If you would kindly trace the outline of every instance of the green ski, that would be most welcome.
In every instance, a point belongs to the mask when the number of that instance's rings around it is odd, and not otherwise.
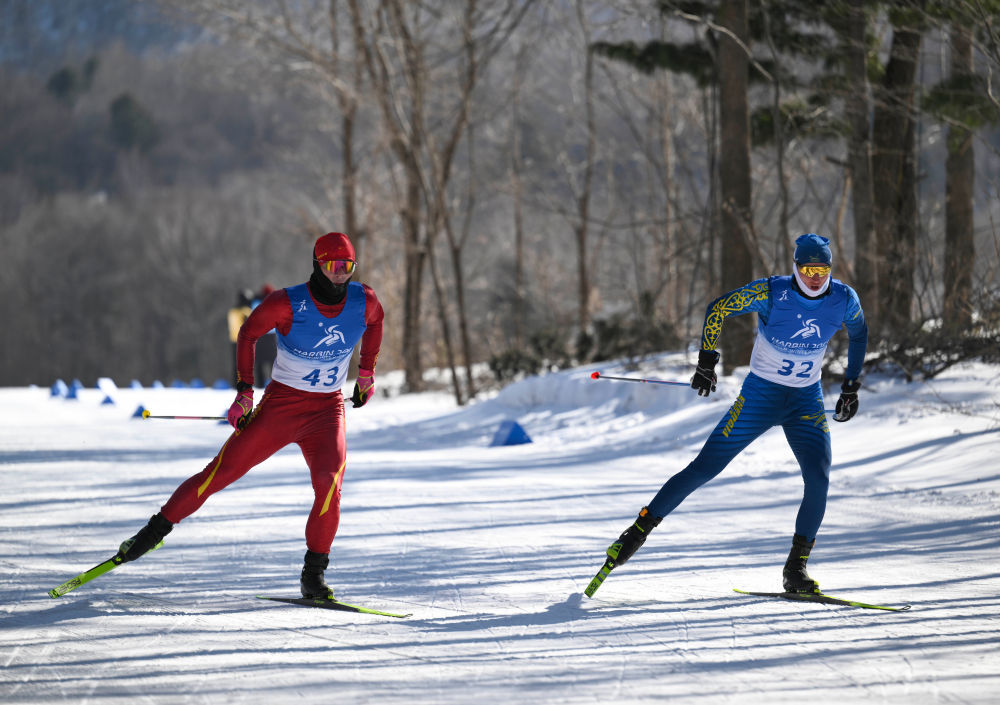
[[[376,615],[403,619],[412,615],[410,614],[401,614],[368,608],[346,603],[331,599],[278,597],[260,595],[256,596],[261,599],[304,606]]]
[[[600,570],[595,576],[583,593],[591,598],[617,564],[615,560],[609,557],[605,562],[604,566]]]
[[[746,595],[762,597],[771,597],[795,601],[810,602],[888,611],[907,611],[911,609],[910,604],[898,607],[870,604],[836,597],[820,593],[768,592],[757,592],[734,589],[735,592]]]
[[[106,573],[113,569],[122,563],[120,555],[116,554],[115,556],[97,565],[55,588],[51,589],[48,593],[51,598],[57,598]]]
[[[121,551],[111,558],[99,564],[64,583],[47,592],[51,598],[57,598],[106,573],[123,563]],[[149,550],[155,550],[164,546],[162,541]]]

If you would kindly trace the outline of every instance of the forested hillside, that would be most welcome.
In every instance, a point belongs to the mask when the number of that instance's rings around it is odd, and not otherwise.
[[[692,345],[708,300],[750,278],[790,271],[789,244],[801,232],[818,232],[834,240],[836,276],[859,290],[873,331],[873,353],[915,370],[928,362],[911,350],[956,341],[936,363],[979,354],[996,333],[998,310],[998,47],[995,3],[976,0],[941,7],[925,2],[639,2],[483,2],[146,0],[13,0],[0,7],[0,229],[4,258],[0,284],[12,345],[3,346],[0,385],[49,384],[55,377],[153,381],[228,378],[231,365],[226,315],[241,289],[293,285],[309,276],[311,242],[327,230],[349,231],[359,249],[358,278],[375,287],[387,311],[381,369],[404,369],[407,389],[420,389],[427,367],[452,368],[451,387],[460,403],[487,385],[523,374],[614,356],[635,356]],[[750,329],[724,351],[726,367],[742,364]],[[464,372],[466,362],[492,362],[491,381]]]

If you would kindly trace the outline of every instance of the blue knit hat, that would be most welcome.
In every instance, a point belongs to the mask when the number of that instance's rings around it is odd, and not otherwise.
[[[793,257],[795,263],[800,264],[810,263],[832,265],[832,255],[829,245],[829,239],[812,233],[802,235],[795,240],[796,246]]]

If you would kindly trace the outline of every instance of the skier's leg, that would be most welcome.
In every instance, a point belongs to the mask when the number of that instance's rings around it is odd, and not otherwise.
[[[340,495],[346,464],[346,438],[344,422],[344,404],[342,396],[338,395],[333,402],[328,402],[321,414],[317,414],[317,422],[312,424],[297,440],[310,471],[314,500],[306,525],[306,541],[308,549],[320,553],[328,553],[339,525],[340,511]]]
[[[715,477],[741,452],[754,440],[780,420],[777,414],[782,404],[783,388],[750,374],[745,381],[739,396],[711,433],[698,455],[689,465],[668,480],[648,505],[650,513],[657,517],[664,517],[672,511],[691,493]]]
[[[818,384],[814,387],[801,391],[801,401],[793,407],[793,411],[783,425],[786,438],[800,466],[804,483],[803,498],[798,511],[791,549],[783,570],[783,587],[788,592],[811,592],[819,590],[819,583],[810,576],[805,568],[825,513],[832,455],[828,423],[824,410],[822,390]]]
[[[607,555],[618,565],[624,564],[644,542],[649,532],[659,524],[661,519],[672,511],[691,493],[718,475],[734,457],[761,434],[776,423],[775,410],[781,406],[775,401],[782,393],[780,387],[750,374],[747,378],[736,400],[711,433],[698,455],[688,466],[667,481],[648,505],[641,510],[638,517],[607,550]]]
[[[324,572],[329,564],[329,554],[333,539],[339,526],[341,490],[346,463],[346,446],[343,396],[338,394],[332,400],[324,400],[324,407],[297,440],[309,467],[314,495],[314,501],[306,525],[306,538],[307,550],[300,579],[301,592],[304,597],[323,598],[333,598],[333,591],[325,581]]]
[[[202,471],[184,481],[161,508],[161,514],[174,525],[197,511],[210,496],[242,477],[253,467],[262,462],[293,440],[298,419],[290,412],[281,394],[272,394],[269,388],[254,411],[249,422],[243,429],[234,431],[215,457]]]
[[[795,532],[809,540],[815,539],[825,513],[829,483],[829,476],[832,459],[832,452],[828,422],[823,407],[822,391],[817,384],[815,389],[802,390],[803,402],[796,406],[794,413],[782,425],[788,443],[799,464],[804,483],[803,496],[795,523]]]

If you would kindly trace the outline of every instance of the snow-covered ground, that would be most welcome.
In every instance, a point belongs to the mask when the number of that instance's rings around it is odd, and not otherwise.
[[[229,427],[211,422],[131,419],[140,403],[155,414],[221,414],[233,393],[203,389],[120,389],[103,405],[104,391],[82,390],[77,401],[52,397],[47,388],[0,389],[0,701],[7,703],[397,703],[591,703],[668,701],[682,703],[997,703],[1000,685],[1000,368],[966,364],[927,384],[868,377],[854,421],[830,424],[834,448],[830,503],[809,570],[830,593],[881,604],[912,604],[912,611],[895,613],[744,597],[731,589],[778,590],[801,491],[799,472],[779,428],[769,432],[663,522],[629,564],[615,571],[592,600],[581,593],[602,563],[604,550],[670,475],[688,463],[735,396],[742,374],[720,380],[719,393],[703,400],[688,388],[590,380],[591,367],[527,380],[461,410],[444,393],[384,397],[348,414],[349,455],[340,528],[328,577],[343,600],[413,614],[406,620],[310,609],[256,600],[255,594],[296,595],[311,491],[302,457],[293,445],[262,464],[175,528],[165,547],[55,600],[46,591],[108,557],[157,510],[179,482],[203,467],[226,439]],[[679,356],[663,356],[636,373],[605,365],[604,373],[688,379],[691,367]],[[517,420],[534,440],[528,445],[489,447],[503,420]]]

